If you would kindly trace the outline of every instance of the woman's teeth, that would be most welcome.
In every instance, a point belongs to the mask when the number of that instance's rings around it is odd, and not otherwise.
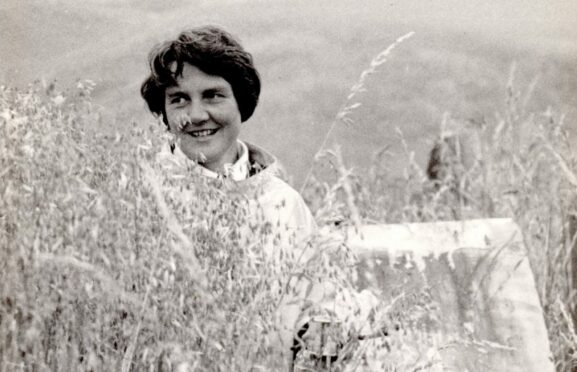
[[[209,130],[204,130],[189,132],[190,135],[194,137],[203,137],[211,135],[217,132],[218,129],[211,129]]]

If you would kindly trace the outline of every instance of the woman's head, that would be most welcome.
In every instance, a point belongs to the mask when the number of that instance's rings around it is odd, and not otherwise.
[[[260,80],[259,75],[253,64],[252,56],[246,52],[237,40],[224,30],[213,26],[205,26],[182,32],[177,39],[165,42],[155,48],[149,56],[151,74],[144,82],[141,88],[141,94],[147,103],[150,111],[158,115],[162,115],[164,122],[168,125],[165,109],[165,98],[166,89],[175,85],[178,77],[182,75],[184,64],[190,64],[209,75],[219,76],[226,80],[232,88],[238,107],[242,122],[248,120],[255,110],[260,92]]]

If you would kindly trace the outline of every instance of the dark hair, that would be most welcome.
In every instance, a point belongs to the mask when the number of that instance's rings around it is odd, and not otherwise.
[[[250,118],[256,107],[260,91],[260,80],[259,75],[253,64],[252,56],[246,52],[237,40],[227,32],[215,26],[205,26],[182,32],[176,40],[167,41],[154,48],[149,55],[149,61],[151,73],[141,86],[141,95],[145,100],[151,112],[163,116],[164,123],[168,125],[165,113],[165,89],[176,84],[176,78],[182,74],[183,64],[188,63],[198,68],[206,74],[219,76],[223,78],[231,85],[240,113],[243,122]]]

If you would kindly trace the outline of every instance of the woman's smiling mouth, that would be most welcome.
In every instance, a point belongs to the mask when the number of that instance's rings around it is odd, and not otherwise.
[[[190,135],[194,137],[204,137],[212,135],[216,133],[219,129],[217,128],[215,129],[207,129],[191,131],[192,132],[186,132]]]

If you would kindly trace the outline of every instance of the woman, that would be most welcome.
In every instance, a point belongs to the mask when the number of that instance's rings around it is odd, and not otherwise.
[[[174,40],[166,41],[150,53],[151,74],[142,85],[141,92],[151,112],[161,117],[164,123],[177,140],[172,149],[183,152],[188,158],[197,162],[203,175],[210,178],[230,178],[246,188],[261,188],[260,204],[271,223],[288,227],[289,232],[306,238],[315,228],[315,223],[308,208],[299,194],[277,176],[278,166],[274,157],[260,147],[238,140],[243,123],[249,119],[255,110],[260,92],[260,80],[251,56],[230,34],[216,27],[206,26],[183,32]]]
[[[267,236],[274,237],[262,245],[269,257],[280,261],[283,247],[298,250],[317,228],[310,211],[299,194],[277,176],[278,167],[274,157],[261,148],[238,139],[243,125],[252,115],[257,104],[260,91],[260,79],[251,57],[231,35],[219,28],[208,26],[182,32],[177,39],[164,42],[150,53],[150,75],[142,85],[141,92],[151,112],[161,117],[164,123],[176,140],[171,151],[184,155],[196,163],[201,174],[208,179],[232,180],[252,199],[253,215],[259,216],[259,224],[270,226]],[[295,326],[303,308],[302,303],[295,302],[294,297],[281,306],[278,320],[285,351],[292,346]],[[321,299],[323,290],[316,288],[314,292],[317,299]],[[305,288],[302,280],[295,286]]]

